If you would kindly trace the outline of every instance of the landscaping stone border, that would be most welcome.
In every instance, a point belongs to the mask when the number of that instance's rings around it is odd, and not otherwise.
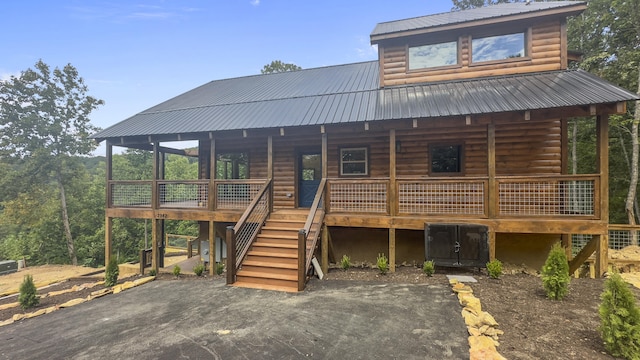
[[[155,280],[155,276],[148,276],[132,281],[128,281],[111,287],[98,290],[93,292],[85,298],[81,298],[73,299],[62,304],[53,306],[30,313],[22,314],[16,314],[11,318],[4,321],[0,321],[0,327],[8,325],[20,320],[27,319],[50,313],[59,309],[71,307],[112,293],[116,294],[126,290],[149,282]],[[78,285],[68,289],[57,291],[53,291],[40,296],[45,297],[54,296],[66,293],[74,292],[104,284],[104,281],[96,281],[98,282]],[[7,309],[20,306],[19,302],[0,305],[0,310]]]

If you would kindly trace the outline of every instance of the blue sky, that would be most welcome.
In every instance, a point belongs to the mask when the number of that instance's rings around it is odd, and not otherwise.
[[[68,0],[17,0],[2,2],[2,30],[0,34],[0,80],[33,66],[39,58],[54,68],[70,63],[76,67],[88,86],[90,94],[105,101],[105,105],[91,114],[93,125],[105,128],[154,105],[212,80],[258,74],[264,65],[276,59],[308,68],[373,60],[377,58],[377,51],[369,45],[369,35],[376,23],[450,11],[453,3],[449,0],[326,0],[322,1],[232,0],[122,0],[94,1]],[[96,155],[104,154],[104,150],[97,150]]]

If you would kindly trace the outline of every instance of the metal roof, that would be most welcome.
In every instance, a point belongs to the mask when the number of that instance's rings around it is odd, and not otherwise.
[[[534,13],[546,10],[558,9],[580,5],[586,5],[586,1],[553,1],[549,2],[532,2],[528,4],[522,2],[498,4],[473,9],[449,12],[418,17],[395,21],[378,23],[371,34],[372,38],[383,35],[400,32],[422,29],[435,28],[440,26],[458,24],[474,21],[483,20],[521,14]]]
[[[385,120],[455,116],[610,103],[640,99],[636,95],[582,70],[569,70],[421,84],[379,88],[379,71],[377,61],[288,72],[213,81],[153,107],[93,135],[98,140],[120,137],[195,133],[234,130],[272,128]]]

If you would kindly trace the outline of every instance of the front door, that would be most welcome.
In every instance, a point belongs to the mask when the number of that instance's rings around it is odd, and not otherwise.
[[[322,158],[320,153],[314,152],[304,152],[299,155],[298,171],[298,207],[305,208],[309,208],[313,203],[313,201],[322,177]]]

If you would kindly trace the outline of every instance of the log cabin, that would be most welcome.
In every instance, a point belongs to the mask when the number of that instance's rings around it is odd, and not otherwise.
[[[555,241],[571,248],[570,234],[588,235],[589,241],[570,262],[573,270],[595,253],[596,274],[602,275],[607,266],[609,209],[608,202],[608,116],[626,112],[626,103],[639,97],[585,71],[570,68],[575,53],[567,48],[567,18],[582,13],[588,5],[580,0],[503,4],[377,24],[369,38],[378,49],[378,61],[374,61],[212,81],[141,112],[92,136],[107,145],[106,259],[111,256],[113,218],[152,219],[152,266],[157,270],[163,260],[163,222],[168,219],[199,221],[200,239],[209,242],[209,264],[215,263],[216,238],[223,239],[226,250],[226,275],[228,284],[266,289],[302,291],[315,253],[324,272],[345,253],[354,261],[374,263],[379,253],[387,256],[391,272],[401,264],[420,264],[428,258],[454,258],[454,265],[496,259],[539,266]],[[568,118],[588,117],[597,128],[597,172],[589,174],[568,175]],[[115,181],[112,177],[113,146],[151,151],[154,158],[154,179],[147,181]],[[187,181],[164,180],[164,154],[198,157],[199,178]],[[178,141],[197,141],[197,151],[171,148],[163,144]]]

